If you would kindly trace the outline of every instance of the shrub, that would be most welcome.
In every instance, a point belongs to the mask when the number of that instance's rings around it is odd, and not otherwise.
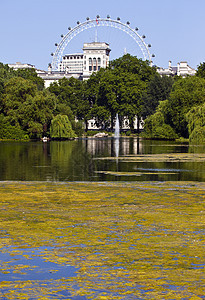
[[[58,115],[54,117],[51,122],[50,132],[51,138],[64,139],[68,139],[73,138],[76,136],[72,128],[71,122],[69,120],[67,115]]]
[[[3,123],[5,124],[1,124],[0,129],[0,139],[19,140],[28,140],[29,138],[28,134],[26,134],[26,132],[19,128],[17,128],[9,124]]]

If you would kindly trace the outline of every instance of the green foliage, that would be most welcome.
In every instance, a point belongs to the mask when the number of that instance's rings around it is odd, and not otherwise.
[[[75,115],[79,120],[83,120],[86,122],[88,119],[90,108],[89,100],[88,99],[86,93],[86,83],[78,80],[72,77],[72,78],[68,79],[64,78],[59,80],[58,83],[56,82],[50,85],[49,90],[50,92],[54,93],[57,97],[57,104],[56,109],[57,113],[62,113],[68,115],[69,119],[73,120]],[[62,112],[62,107],[66,111]]]
[[[81,137],[83,136],[84,132],[84,125],[83,121],[79,120],[79,121],[72,120],[71,122],[72,126],[73,129],[76,135],[76,136]]]
[[[15,76],[15,71],[13,69],[9,68],[10,67],[6,64],[4,64],[0,62],[0,78],[4,79],[4,81],[5,81]]]
[[[2,115],[0,115],[0,139],[4,140],[28,140],[29,138],[25,131],[24,131],[21,129],[11,125],[7,122],[6,121],[4,116]]]
[[[150,80],[148,83],[147,88],[143,96],[143,117],[146,117],[155,113],[157,107],[160,101],[164,101],[164,100],[168,99],[170,93],[173,85],[174,81],[173,77],[166,76],[162,76],[162,78],[157,72]]]
[[[197,69],[196,76],[200,77],[205,79],[205,62],[202,63],[201,62]]]
[[[202,144],[200,143],[205,143],[205,102],[203,105],[194,107],[187,113],[186,118],[186,119],[188,123],[189,136],[189,140],[191,143]]]
[[[146,138],[165,139],[175,139],[178,137],[174,130],[170,125],[166,123],[167,116],[169,112],[168,107],[168,100],[166,100],[160,102],[155,114],[154,114],[150,116],[145,120],[144,131],[143,136],[148,137]]]
[[[143,82],[144,81],[149,81],[154,74],[156,73],[156,69],[154,67],[150,67],[149,65],[149,61],[143,61],[142,59],[138,59],[138,58],[129,54],[124,55],[124,56],[114,60],[110,63],[110,66],[113,70],[113,68],[119,70],[120,73],[129,72],[127,73],[137,74]]]
[[[188,137],[188,131],[187,126],[186,115],[190,109],[194,106],[200,105],[204,103],[205,99],[205,79],[194,76],[183,78],[177,80],[174,84],[169,98],[171,122],[170,125],[175,129],[178,134],[184,137]]]
[[[90,111],[90,116],[91,118],[95,118],[95,122],[97,126],[98,127],[102,128],[105,127],[105,128],[109,126],[110,124],[110,114],[108,109],[105,108],[107,107],[101,106],[96,105],[98,104],[94,104]]]
[[[20,77],[15,77],[7,81],[5,85],[5,91],[3,96],[2,101],[3,112],[7,121],[12,125],[22,129],[28,132],[31,138],[38,138],[47,132],[48,127],[53,116],[53,111],[55,106],[56,100],[55,96],[51,94],[46,90],[42,91],[38,91],[36,85],[29,80],[24,79]]]
[[[51,122],[50,132],[51,138],[65,139],[70,138],[74,138],[75,136],[75,134],[73,130],[72,129],[71,123],[68,118],[67,115],[58,115],[54,117]]]
[[[33,68],[28,68],[24,69],[19,69],[15,71],[13,72],[15,72],[15,76],[23,78],[29,80],[37,86],[38,90],[43,90],[44,88],[44,80],[38,76],[35,69]]]

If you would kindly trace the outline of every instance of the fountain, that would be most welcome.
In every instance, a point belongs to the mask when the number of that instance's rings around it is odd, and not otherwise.
[[[120,130],[119,121],[118,114],[116,114],[116,118],[115,129],[114,135],[115,141],[114,145],[115,143],[115,154],[117,158],[119,155],[119,146]]]
[[[119,121],[118,114],[116,114],[116,118],[115,129],[114,136],[115,138],[119,138],[120,136],[120,130]]]

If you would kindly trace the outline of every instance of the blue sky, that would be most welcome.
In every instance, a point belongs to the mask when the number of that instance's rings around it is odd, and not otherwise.
[[[139,27],[139,34],[146,34],[146,42],[152,44],[151,52],[155,54],[154,64],[158,66],[166,67],[170,59],[174,65],[181,61],[187,61],[191,67],[197,68],[198,65],[205,60],[205,40],[204,36],[205,24],[205,0],[141,0],[105,0],[101,1],[93,0],[79,0],[75,1],[65,0],[0,0],[0,9],[1,13],[0,22],[0,62],[7,63],[14,63],[18,61],[33,64],[38,68],[43,69],[47,69],[48,64],[52,59],[50,54],[55,51],[55,43],[60,41],[60,35],[66,33],[69,26],[73,27],[76,26],[76,21],[84,21],[88,15],[93,20],[98,13],[101,17],[105,17],[109,14],[114,20],[119,16],[122,22],[126,23],[129,19],[131,28]],[[73,41],[73,45],[70,49],[66,49],[65,54],[73,51],[80,52],[82,47],[78,43],[78,36]],[[118,30],[115,35],[115,41],[113,38],[113,46],[120,47],[122,54],[124,45],[117,46],[119,42],[123,42],[123,38]],[[85,40],[85,42],[90,42],[90,40]],[[114,55],[115,51],[111,53]]]

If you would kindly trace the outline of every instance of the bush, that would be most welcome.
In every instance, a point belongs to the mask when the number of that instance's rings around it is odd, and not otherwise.
[[[100,131],[95,130],[97,131],[93,130],[89,130],[86,132],[86,136],[91,136],[91,137],[98,133],[100,133]]]
[[[144,131],[142,135],[144,137],[148,138],[161,139],[165,139],[172,140],[177,138],[178,136],[175,132],[173,128],[169,125],[165,123],[167,111],[167,101],[161,101],[157,109],[156,113],[150,116],[145,120]]]
[[[73,120],[72,122],[71,120],[72,127],[76,135],[76,136],[81,137],[82,137],[85,131],[84,128],[84,123],[81,121],[77,121],[77,122]]]
[[[205,103],[202,105],[194,107],[187,113],[186,118],[186,119],[188,123],[189,137],[189,141],[192,143],[200,144],[205,143]]]
[[[192,143],[201,144],[205,144],[205,126],[201,127],[202,126],[199,126],[195,127],[193,131],[191,133],[189,137],[189,141]]]
[[[0,139],[11,140],[29,140],[29,137],[27,133],[26,135],[26,132],[19,128],[17,128],[8,124],[4,123],[6,124],[1,124],[0,129]]]
[[[71,123],[68,118],[67,115],[58,115],[54,117],[51,122],[50,132],[51,138],[64,139],[71,139],[75,137],[76,136],[73,130],[72,131],[72,127]]]

